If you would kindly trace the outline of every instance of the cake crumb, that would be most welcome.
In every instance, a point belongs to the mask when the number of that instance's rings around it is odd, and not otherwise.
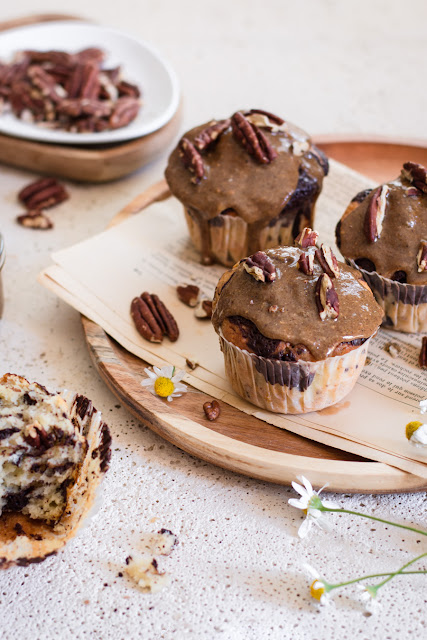
[[[394,342],[389,342],[384,345],[384,349],[394,358],[398,357],[399,353],[401,352],[401,348],[399,344]]]
[[[150,593],[156,593],[170,584],[170,576],[167,574],[159,572],[157,561],[152,557],[148,555],[138,555],[126,557],[126,572],[142,590],[143,592]]]

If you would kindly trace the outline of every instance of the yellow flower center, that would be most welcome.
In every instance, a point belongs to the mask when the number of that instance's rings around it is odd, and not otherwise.
[[[321,600],[321,596],[325,593],[325,589],[323,585],[320,581],[316,580],[312,583],[312,584],[310,588],[310,593],[313,598],[319,601]]]
[[[411,421],[413,422],[409,422],[406,426],[406,436],[408,440],[409,440],[414,433],[418,430],[418,428],[422,426],[422,422],[418,421]]]
[[[159,396],[164,398],[167,397],[173,393],[175,388],[174,384],[170,378],[162,377],[158,377],[154,383],[154,387],[155,393]]]

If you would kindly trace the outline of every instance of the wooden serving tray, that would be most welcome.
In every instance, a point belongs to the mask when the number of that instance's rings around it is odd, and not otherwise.
[[[154,396],[140,385],[146,363],[128,352],[106,334],[102,328],[82,316],[83,328],[91,357],[102,378],[115,395],[136,418],[167,440],[190,454],[224,468],[256,478],[282,484],[289,484],[299,474],[305,474],[316,487],[329,481],[329,489],[341,492],[382,493],[418,491],[427,489],[426,480],[384,464],[369,461],[351,454],[323,445],[275,427],[221,402],[220,419],[211,423],[204,416],[201,405],[210,397],[202,393],[184,395],[178,402],[168,403]],[[427,148],[401,143],[369,141],[336,141],[328,137],[316,141],[328,154],[378,181],[398,175],[403,161],[414,160],[427,164]],[[166,183],[161,181],[139,196],[128,205],[113,219],[112,224],[117,224],[152,203],[163,199],[169,195]],[[378,164],[371,165],[372,157],[378,158]]]
[[[37,172],[37,174],[46,174],[83,182],[101,183],[115,180],[131,173],[152,161],[162,153],[178,134],[181,118],[181,107],[180,106],[172,119],[164,126],[150,134],[128,141],[106,145],[65,145],[39,142],[11,136],[0,133],[0,163]],[[78,20],[79,17],[61,14],[40,14],[0,23],[0,31],[27,25],[58,20]]]

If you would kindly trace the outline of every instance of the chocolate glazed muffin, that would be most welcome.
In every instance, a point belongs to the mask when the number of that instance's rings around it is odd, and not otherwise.
[[[305,228],[297,239],[297,247],[281,247],[258,253],[241,261],[223,275],[216,289],[212,322],[219,336],[227,374],[236,393],[258,406],[274,412],[289,413],[303,413],[324,408],[341,400],[352,388],[364,364],[370,337],[375,334],[381,322],[382,312],[368,287],[356,270],[342,263],[338,263],[331,249],[325,245],[316,248],[317,233]]]
[[[215,261],[230,266],[243,257],[256,251],[284,244],[291,244],[302,228],[312,225],[315,204],[321,190],[323,178],[328,172],[328,161],[325,155],[313,145],[308,134],[277,116],[261,110],[252,110],[245,112],[237,112],[229,119],[211,122],[197,127],[186,133],[170,156],[165,176],[172,193],[182,202],[192,241],[201,254],[202,264],[210,264]]]
[[[384,311],[383,327],[408,332],[427,332],[427,173],[425,167],[411,162],[406,162],[399,178],[373,189],[368,189],[355,196],[336,227],[337,244],[348,263],[359,269]]]

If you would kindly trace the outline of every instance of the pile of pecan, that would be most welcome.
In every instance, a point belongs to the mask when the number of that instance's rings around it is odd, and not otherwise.
[[[104,53],[100,48],[92,47],[73,54],[62,51],[21,51],[16,54],[14,61],[9,64],[0,64],[0,112],[9,109],[18,117],[28,122],[33,122],[49,128],[63,129],[73,132],[97,132],[120,128],[129,124],[137,115],[141,106],[140,91],[138,87],[122,79],[120,67],[103,70]]]
[[[26,208],[26,212],[17,217],[17,222],[23,226],[30,228],[46,230],[52,228],[53,224],[50,218],[45,214],[44,209],[51,208],[59,204],[69,198],[69,195],[65,188],[55,178],[49,177],[37,179],[25,187],[18,193],[18,199]]]

